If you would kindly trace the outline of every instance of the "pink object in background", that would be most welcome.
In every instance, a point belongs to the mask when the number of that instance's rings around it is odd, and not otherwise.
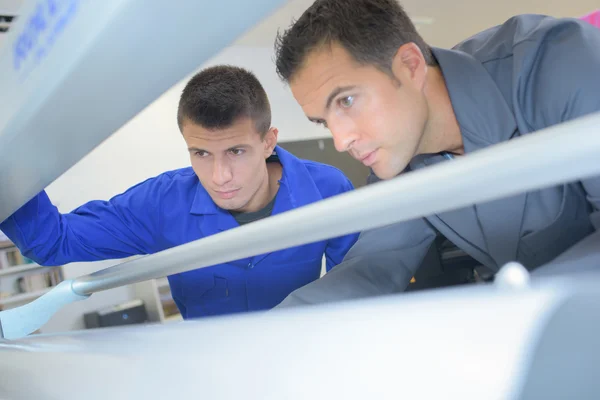
[[[593,25],[594,25],[600,28],[600,9],[598,10],[593,12],[582,17],[581,18],[581,19],[586,21]]]

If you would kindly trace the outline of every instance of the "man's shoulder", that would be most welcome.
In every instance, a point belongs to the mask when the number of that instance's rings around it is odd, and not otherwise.
[[[127,192],[141,192],[139,191],[158,193],[168,192],[172,193],[178,191],[195,188],[198,183],[198,179],[191,167],[177,169],[168,171],[147,179],[130,188]]]
[[[490,28],[478,33],[456,45],[453,49],[462,51],[471,55],[482,63],[491,62],[513,56],[519,47],[526,47],[525,52],[533,52],[556,34],[568,34],[569,30],[578,30],[585,23],[575,18],[557,18],[545,15],[535,14],[522,14],[512,17],[501,24]]]
[[[344,192],[352,189],[352,185],[344,173],[338,168],[331,165],[309,160],[301,160],[317,186],[321,191],[332,192],[330,195]]]
[[[278,153],[283,164],[285,168],[297,169],[301,174],[308,174],[311,179],[325,198],[353,189],[352,183],[341,170],[331,165],[311,160],[302,159],[289,152],[284,149],[278,149]]]
[[[309,172],[313,177],[325,177],[323,178],[339,181],[344,181],[348,180],[344,173],[338,168],[331,165],[310,160],[301,160]]]
[[[197,181],[197,177],[195,173],[191,167],[187,167],[183,168],[167,171],[156,176],[157,179],[161,179],[166,181],[179,182],[186,182],[190,181],[194,182]]]

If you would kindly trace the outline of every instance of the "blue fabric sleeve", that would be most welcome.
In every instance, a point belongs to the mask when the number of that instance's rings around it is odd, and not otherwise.
[[[122,258],[133,255],[151,253],[155,239],[154,235],[160,231],[160,216],[161,189],[160,180],[154,178],[137,185],[107,201],[91,201],[67,214],[61,214],[43,191],[27,203],[0,225],[0,229],[13,241],[25,256],[42,265],[60,265],[72,262]]]

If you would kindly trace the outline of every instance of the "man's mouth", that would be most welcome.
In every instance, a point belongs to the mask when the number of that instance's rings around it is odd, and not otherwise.
[[[232,190],[217,190],[214,192],[218,195],[217,196],[223,199],[230,199],[234,197],[239,191],[241,189],[236,189]]]
[[[368,167],[372,165],[375,161],[378,150],[377,149],[357,157],[358,160]]]

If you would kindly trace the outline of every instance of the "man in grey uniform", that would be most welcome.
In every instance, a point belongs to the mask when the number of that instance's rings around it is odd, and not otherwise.
[[[429,47],[416,31],[408,16],[395,0],[357,0],[348,5],[345,0],[317,0],[276,42],[278,75],[289,84],[296,99],[309,119],[330,128],[338,151],[346,151],[372,169],[380,179],[390,179],[407,170],[414,170],[438,163],[445,163],[491,145],[516,138],[600,110],[600,30],[576,19],[558,19],[537,15],[521,15],[476,35],[450,50]],[[596,177],[445,213],[364,232],[341,264],[321,279],[293,292],[280,306],[324,302],[404,291],[438,232],[494,272],[506,263],[515,259],[531,270],[557,259],[576,259],[579,249],[600,249],[600,178]]]

